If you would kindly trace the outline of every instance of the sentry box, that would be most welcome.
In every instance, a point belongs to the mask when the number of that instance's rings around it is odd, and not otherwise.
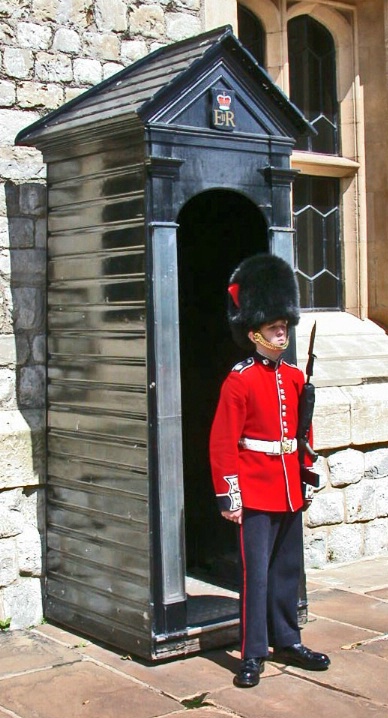
[[[290,169],[290,153],[298,135],[312,132],[309,124],[234,36],[229,26],[157,50],[20,132],[15,142],[40,149],[47,164],[48,198],[48,271],[47,550],[45,617],[151,661],[230,643],[238,638],[235,530],[219,516],[212,490],[207,451],[208,434],[222,379],[242,354],[232,343],[226,320],[226,288],[231,271],[245,257],[260,251],[271,251],[294,263],[289,190],[295,173]]]

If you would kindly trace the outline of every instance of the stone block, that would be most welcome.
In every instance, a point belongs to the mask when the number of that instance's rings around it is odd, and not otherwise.
[[[4,49],[3,58],[3,71],[10,77],[14,77],[20,79],[30,77],[33,70],[34,60],[33,54],[31,50],[8,47]],[[27,121],[25,125],[29,124]]]
[[[364,553],[364,544],[363,525],[346,524],[342,524],[337,526],[333,526],[329,528],[327,545],[328,551],[328,558],[329,562],[348,562],[360,559]]]
[[[80,52],[81,44],[81,39],[78,33],[74,30],[67,28],[63,27],[56,30],[53,42],[53,50],[57,52],[62,52],[72,54],[77,54]]]
[[[25,525],[22,533],[17,536],[16,540],[18,561],[19,571],[20,575],[37,576],[42,576],[42,551],[41,538],[37,528],[29,525]]]
[[[305,531],[304,538],[304,546],[305,568],[315,568],[317,569],[322,568],[327,564],[327,532],[321,530],[319,531]]]
[[[44,250],[40,249],[11,249],[12,278],[14,284],[32,285],[35,286],[40,285],[45,286],[46,280],[46,254]]]
[[[18,366],[22,366],[26,364],[30,357],[30,347],[29,340],[25,333],[15,335],[16,357],[16,362]]]
[[[15,539],[2,539],[0,542],[0,587],[10,586],[19,576],[17,559],[16,546]]]
[[[12,17],[13,14],[15,10],[15,7],[8,1],[10,0],[0,0],[0,16],[5,18],[8,17]]]
[[[176,0],[176,6],[179,7],[186,8],[189,10],[200,10],[200,0]]]
[[[35,224],[35,247],[39,249],[44,249],[46,252],[47,244],[47,224],[46,217],[42,219],[38,219]]]
[[[13,292],[14,308],[14,320],[16,332],[33,329],[37,332],[41,332],[44,326],[45,310],[45,301],[44,292],[38,287],[15,287]]]
[[[358,483],[363,478],[365,466],[364,455],[361,451],[351,449],[347,449],[335,453],[328,457],[329,478],[330,482],[333,487],[342,487],[351,484]]]
[[[148,51],[147,46],[144,40],[132,40],[128,41],[123,41],[121,45],[121,57],[122,61],[126,66],[137,60],[147,55]]]
[[[46,50],[50,47],[52,39],[52,30],[50,26],[29,22],[19,22],[17,28],[17,41],[20,47],[32,50]]]
[[[11,264],[10,259],[11,261],[10,251],[7,249],[2,249],[0,252],[0,274],[4,278],[9,279],[11,272]]]
[[[35,113],[29,113],[24,111],[12,109],[2,109],[0,112],[0,129],[1,145],[13,145],[16,134],[28,124],[30,119],[33,123],[38,117]]]
[[[324,449],[333,449],[337,447],[346,446],[350,445],[351,441],[350,412],[350,401],[344,392],[339,387],[323,387],[316,390],[316,398],[314,414],[314,446],[317,451]]]
[[[5,616],[11,616],[11,629],[23,629],[40,623],[43,615],[41,582],[40,578],[30,577],[20,577],[17,581],[3,589],[3,611]]]
[[[375,556],[388,554],[388,520],[384,519],[378,519],[365,525],[365,556]]]
[[[44,414],[35,411],[25,412],[28,420],[17,410],[0,411],[0,464],[2,468],[0,476],[0,488],[9,489],[24,486],[35,486],[39,484],[43,475],[45,443],[45,433]]]
[[[60,0],[32,0],[32,14],[35,19],[39,21],[46,22],[50,21],[53,22],[58,22],[59,7],[61,3],[60,4]]]
[[[20,378],[18,390],[18,403],[20,407],[33,408],[43,408],[45,404],[46,372],[44,366],[38,365],[36,366],[29,366],[25,367],[20,370]]]
[[[96,60],[86,59],[76,59],[74,62],[74,78],[77,83],[84,85],[94,85],[99,83],[102,79],[102,67],[100,62]]]
[[[8,368],[0,368],[0,407],[3,409],[16,407],[16,397],[15,372]]]
[[[388,449],[383,448],[365,452],[365,478],[369,478],[371,479],[376,478],[388,477]]]
[[[2,539],[16,536],[22,532],[24,523],[23,518],[20,512],[14,509],[10,509],[2,504],[1,500],[3,491],[0,494],[0,538]]]
[[[351,442],[348,442],[354,445],[364,445],[376,443],[386,443],[387,439],[387,433],[386,429],[388,422],[388,383],[378,383],[376,384],[367,384],[355,387],[348,387],[346,390],[351,402]]]
[[[8,511],[19,512],[23,520],[23,528],[25,523],[39,529],[40,533],[43,533],[45,529],[45,499],[44,486],[40,487],[21,487],[0,491],[0,508]]]
[[[0,181],[0,217],[6,217],[8,213],[8,209],[6,199],[5,183]]]
[[[85,54],[93,56],[95,58],[103,60],[110,60],[115,61],[119,59],[120,51],[120,43],[118,37],[113,33],[106,33],[102,34],[100,33],[86,32],[83,37]]]
[[[335,491],[333,492],[325,492],[315,496],[307,513],[306,523],[309,528],[312,528],[325,525],[329,525],[343,523],[345,514],[344,507],[344,498],[341,491]]]
[[[64,54],[52,54],[45,52],[38,52],[35,65],[35,71],[37,79],[43,82],[68,82],[73,80],[73,74],[71,58]]]
[[[14,147],[5,147],[0,154],[0,175],[4,180],[19,181],[28,181],[32,179],[43,179],[46,175],[46,167],[43,163],[41,153],[35,149]],[[34,116],[36,121],[40,116],[34,113],[26,113],[29,117]],[[26,116],[25,126],[30,124]]]
[[[32,355],[33,361],[39,364],[44,364],[46,359],[46,335],[39,335],[33,338],[32,347]]]
[[[10,295],[10,288],[6,286],[2,283],[2,279],[0,276],[0,332],[4,334],[11,334],[13,330],[12,307],[12,298]]]
[[[110,62],[109,62],[104,64],[102,69],[103,71],[103,78],[104,80],[110,77],[123,69],[124,69],[124,65],[118,63]]]
[[[11,106],[15,103],[16,99],[16,86],[14,82],[8,81],[0,81],[0,106]]]
[[[4,216],[0,216],[0,248],[9,248],[9,223],[6,217]]]
[[[66,87],[65,90],[65,100],[66,102],[70,101],[74,99],[80,95],[85,91],[85,88],[75,87]]]
[[[346,522],[351,523],[363,521],[368,521],[376,518],[376,493],[375,482],[369,480],[365,480],[356,485],[347,487],[344,492],[345,496]]]
[[[64,101],[64,95],[63,88],[54,84],[44,84],[33,82],[25,82],[18,87],[17,94],[18,103],[21,107],[30,108],[34,108],[55,109],[62,105]]]
[[[0,26],[0,43],[2,46],[11,45],[16,45],[15,38],[15,33],[14,28],[9,24],[1,21]],[[1,11],[1,4],[0,6],[0,18],[3,18],[3,14]]]
[[[46,189],[46,185],[42,183],[26,183],[20,186],[19,206],[22,214],[36,218],[46,216],[47,194]]]
[[[201,32],[201,22],[200,18],[192,15],[181,13],[166,13],[166,34],[169,39],[173,41],[179,41],[198,34]]]
[[[98,30],[103,31],[124,32],[128,29],[127,16],[127,4],[122,0],[95,0],[94,11],[96,25]]]
[[[315,491],[321,491],[327,486],[328,482],[328,471],[327,460],[323,457],[319,456],[317,460],[313,466],[313,471],[319,475],[319,485]]]
[[[16,352],[15,337],[12,335],[0,335],[0,367],[16,365]]]
[[[154,4],[152,5],[144,5],[134,9],[130,16],[130,31],[131,35],[140,35],[144,37],[156,39],[163,37],[165,30],[165,18],[163,10],[159,5]]]
[[[20,184],[15,183],[10,181],[2,185],[4,193],[4,213],[9,217],[19,217],[20,215],[19,199],[20,195]]]
[[[388,517],[388,478],[384,478],[377,481],[375,487],[376,513],[377,517]]]
[[[90,0],[32,0],[32,9],[35,20],[44,22],[51,21],[58,25],[76,27],[80,29],[87,27],[93,19],[92,8]]]
[[[34,239],[35,225],[34,220],[23,217],[11,217],[9,220],[9,242],[11,248],[32,248],[34,245]]]

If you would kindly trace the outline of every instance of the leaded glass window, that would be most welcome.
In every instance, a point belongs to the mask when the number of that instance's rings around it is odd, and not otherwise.
[[[265,36],[261,22],[255,15],[242,5],[238,4],[237,6],[238,18],[238,36],[245,48],[248,49],[261,66],[264,66],[265,48]]]
[[[339,231],[339,179],[333,178],[299,175],[294,182],[295,265],[300,291],[301,307],[307,309],[342,309]]]
[[[302,138],[297,142],[296,149],[327,154],[338,154],[339,150],[338,139],[338,107],[336,87],[336,69],[334,41],[330,33],[319,23],[308,15],[301,15],[289,21],[288,29],[289,76],[290,88],[290,99],[303,113],[318,133],[316,137]]]

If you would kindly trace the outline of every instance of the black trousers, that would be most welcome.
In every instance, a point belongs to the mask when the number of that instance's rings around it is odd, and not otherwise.
[[[302,512],[267,512],[248,509],[244,509],[243,519],[239,533],[240,563],[241,563],[240,610],[241,658],[263,657],[268,656],[268,646],[284,647],[301,641],[297,613],[303,537]]]

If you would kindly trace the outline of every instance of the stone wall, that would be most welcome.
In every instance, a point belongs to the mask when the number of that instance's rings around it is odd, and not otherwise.
[[[12,629],[38,623],[42,616],[42,593],[41,589],[44,539],[45,375],[46,195],[45,188],[45,170],[40,153],[32,149],[15,147],[14,139],[19,130],[160,46],[197,34],[203,29],[201,0],[0,0],[0,626],[10,619]]]
[[[316,465],[316,469],[320,475],[320,489],[316,492],[312,503],[305,517],[305,559],[307,568],[321,568],[330,562],[348,562],[369,556],[388,555],[388,448],[362,450],[350,448],[332,453],[325,457],[321,456]]]

